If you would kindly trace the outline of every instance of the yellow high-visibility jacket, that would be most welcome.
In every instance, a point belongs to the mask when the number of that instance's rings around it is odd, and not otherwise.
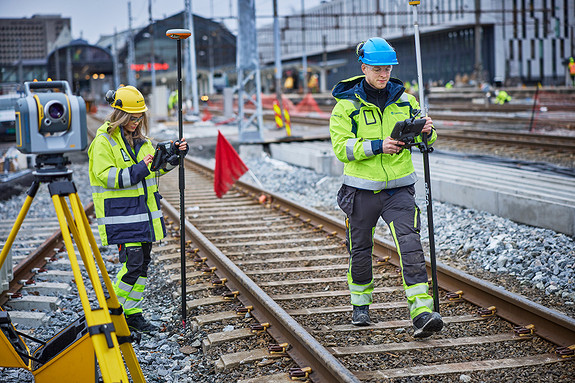
[[[121,128],[116,128],[110,136],[107,132],[110,122],[105,122],[98,130],[96,136],[88,149],[89,161],[89,175],[100,237],[103,245],[137,242],[151,242],[158,241],[164,238],[166,233],[163,216],[159,206],[161,197],[158,191],[157,177],[174,168],[152,172],[142,159],[148,154],[154,154],[153,144],[148,140],[135,143],[135,148],[130,148],[122,135]]]
[[[362,84],[364,76],[358,76],[340,82],[334,87],[332,94],[337,101],[330,118],[330,132],[333,149],[337,158],[344,163],[343,184],[366,190],[377,190],[390,189],[414,184],[417,180],[412,161],[410,150],[404,150],[394,155],[381,153],[381,142],[391,134],[396,122],[410,118],[412,110],[419,109],[419,105],[415,97],[405,92],[403,85],[398,79],[391,78],[387,85],[388,93],[387,103],[383,111],[377,106],[366,101],[367,97]],[[436,140],[437,134],[434,128],[427,142],[431,144]],[[417,136],[415,142],[421,142],[421,136]]]

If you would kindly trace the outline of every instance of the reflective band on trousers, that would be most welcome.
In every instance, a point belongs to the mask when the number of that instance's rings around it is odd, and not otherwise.
[[[370,305],[373,300],[372,295],[374,288],[374,283],[372,278],[371,282],[365,285],[361,285],[353,283],[350,269],[347,274],[348,285],[351,296],[351,304],[357,306]]]
[[[404,289],[406,294],[409,312],[412,319],[424,312],[429,312],[433,311],[433,298],[428,293],[429,286],[428,283],[419,283],[409,286],[406,283],[404,274],[402,254],[396,234],[394,222],[391,222],[389,226],[392,236],[393,236],[397,251],[400,258],[400,262],[402,274],[402,278]]]
[[[428,289],[429,287],[427,283],[422,283],[407,287],[405,289],[406,294],[411,318],[415,318],[415,317],[423,312],[429,312],[433,311],[434,304],[433,299],[428,293]]]
[[[138,309],[140,308],[144,290],[147,282],[147,277],[139,277],[133,287],[132,286],[120,280],[115,287],[115,290],[117,294],[119,303],[123,306],[127,314],[133,313],[134,309]]]

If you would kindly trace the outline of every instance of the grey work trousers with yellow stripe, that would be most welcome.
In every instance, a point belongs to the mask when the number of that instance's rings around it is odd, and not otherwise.
[[[415,202],[415,189],[413,185],[388,190],[376,191],[360,189],[343,184],[337,195],[338,204],[347,216],[347,238],[346,242],[350,255],[347,277],[351,296],[351,303],[355,306],[369,305],[373,302],[372,295],[374,286],[372,264],[373,239],[377,222],[380,217],[387,223],[395,242],[401,263],[403,285],[406,293],[411,319],[424,312],[433,312],[433,299],[428,293],[428,280],[423,251],[420,240],[420,211]]]

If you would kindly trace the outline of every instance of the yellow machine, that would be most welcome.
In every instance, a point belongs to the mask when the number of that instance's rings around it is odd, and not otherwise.
[[[97,382],[100,376],[104,382],[129,382],[128,371],[133,382],[146,382],[131,343],[132,337],[97,245],[86,215],[77,194],[76,187],[72,180],[72,172],[65,167],[67,160],[62,154],[37,155],[37,169],[34,173],[35,179],[27,193],[27,197],[0,255],[0,268],[3,264],[41,183],[47,183],[56,212],[85,315],[71,324],[31,353],[23,338],[27,336],[17,331],[10,321],[9,313],[0,309],[0,367],[24,368],[32,372],[37,383],[70,382]],[[90,301],[74,248],[72,236],[79,252],[96,298]],[[106,289],[107,299],[102,284],[102,279]],[[47,164],[52,165],[45,169],[41,168]],[[69,197],[69,206],[65,198]],[[97,360],[99,369],[95,368]]]

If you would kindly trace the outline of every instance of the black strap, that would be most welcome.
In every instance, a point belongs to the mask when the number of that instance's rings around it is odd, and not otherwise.
[[[123,308],[124,307],[120,306],[117,308],[109,308],[109,311],[110,315],[114,315],[118,316],[123,314]]]
[[[115,330],[113,323],[107,323],[105,324],[104,324],[93,326],[88,327],[89,332],[90,336],[93,336],[99,334],[104,334],[107,342],[108,348],[113,348],[114,346],[111,334],[116,331]]]

